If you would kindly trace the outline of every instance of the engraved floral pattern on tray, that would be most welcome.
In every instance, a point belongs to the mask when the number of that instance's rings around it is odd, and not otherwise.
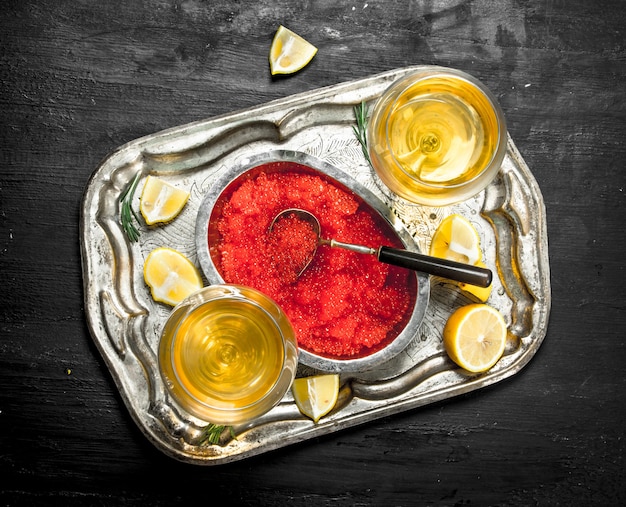
[[[183,461],[211,466],[233,461],[478,389],[514,375],[532,358],[545,336],[551,301],[544,200],[534,179],[510,138],[504,163],[496,180],[481,194],[460,204],[444,208],[431,208],[411,204],[391,194],[371,170],[353,133],[354,107],[362,101],[372,104],[390,83],[417,68],[403,69],[286,98],[251,109],[172,129],[128,143],[109,156],[94,173],[86,188],[81,213],[81,244],[86,314],[93,338],[109,369],[127,407],[146,437],[165,453]],[[251,155],[276,149],[296,150],[319,158],[342,170],[383,200],[405,225],[422,251],[428,251],[430,237],[442,219],[453,212],[467,217],[480,233],[485,262],[496,274],[489,303],[503,312],[510,331],[505,356],[488,373],[470,376],[450,363],[442,346],[442,329],[452,310],[471,301],[452,283],[432,277],[430,303],[420,330],[403,353],[372,371],[342,376],[339,401],[331,413],[316,424],[301,415],[289,393],[274,410],[247,425],[235,428],[236,440],[225,430],[219,446],[200,444],[207,421],[198,420],[183,411],[167,396],[159,374],[156,353],[159,334],[171,308],[153,301],[142,277],[143,260],[154,247],[167,245],[179,250],[197,264],[194,235],[197,207],[223,169]],[[141,226],[139,242],[129,243],[118,222],[120,193],[139,170],[143,179],[152,173],[192,192],[186,208],[172,223],[155,227]],[[317,373],[300,365],[299,375]],[[137,210],[140,187],[132,204]]]

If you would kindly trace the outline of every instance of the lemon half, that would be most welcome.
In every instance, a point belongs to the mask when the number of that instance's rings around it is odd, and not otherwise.
[[[282,74],[291,74],[300,70],[310,62],[317,52],[317,48],[299,35],[281,25],[280,25],[274,36],[271,46],[269,56],[271,75]]]
[[[323,374],[314,376],[298,378],[294,380],[292,387],[292,393],[296,404],[301,413],[310,418],[316,423],[325,415],[331,411],[337,402],[339,390],[339,374]]]
[[[179,252],[173,249],[165,247],[159,247],[150,252],[144,264],[144,280],[150,288],[154,300],[174,306],[190,295],[203,287],[203,283],[199,272],[189,259]]]
[[[468,371],[477,373],[486,371],[496,364],[503,354],[506,342],[507,332],[507,327],[502,315],[497,309],[485,304],[470,304],[457,309],[449,318],[444,328],[443,341],[446,350],[451,359],[462,368]]]
[[[147,178],[142,191],[140,202],[140,210],[147,224],[150,225],[157,223],[169,222],[179,214],[187,202],[190,195],[187,191],[178,188],[159,178],[150,175]]]

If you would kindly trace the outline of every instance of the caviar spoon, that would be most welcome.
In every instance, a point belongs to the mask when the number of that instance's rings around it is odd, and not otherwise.
[[[331,247],[341,248],[362,254],[375,255],[380,262],[418,271],[448,279],[481,287],[488,287],[492,281],[492,273],[489,269],[422,254],[403,249],[381,246],[375,248],[367,246],[341,242],[334,239],[322,238],[320,222],[314,214],[306,210],[295,208],[289,208],[278,213],[271,222],[268,231],[268,235],[279,234],[293,234],[302,230],[301,226],[306,226],[301,239],[305,242],[302,259],[297,259],[300,263],[295,271],[298,277],[304,272],[313,259],[319,245],[327,245]]]

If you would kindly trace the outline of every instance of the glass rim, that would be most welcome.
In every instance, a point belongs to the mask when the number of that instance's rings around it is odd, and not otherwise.
[[[390,92],[403,83],[404,87],[397,91],[389,108],[389,112],[384,120],[385,124],[385,144],[395,164],[408,179],[414,181],[429,192],[453,192],[454,190],[468,187],[484,178],[488,174],[493,171],[496,163],[499,169],[506,154],[506,121],[501,107],[492,92],[479,80],[463,71],[451,68],[437,67],[430,67],[407,75],[389,87],[381,97]],[[484,96],[492,110],[498,127],[497,142],[489,160],[480,171],[468,180],[453,184],[444,184],[430,183],[417,179],[406,171],[403,165],[398,161],[395,153],[391,148],[389,137],[389,122],[391,114],[396,110],[397,104],[402,96],[409,88],[422,81],[434,79],[440,77],[449,77],[462,80],[469,84]],[[413,79],[421,74],[424,76]]]
[[[280,385],[288,371],[289,345],[290,339],[275,315],[261,304],[247,296],[246,292],[254,294],[259,297],[280,315],[285,316],[285,322],[291,326],[283,311],[275,301],[265,294],[255,288],[234,284],[219,284],[205,287],[197,291],[181,302],[172,311],[170,316],[174,316],[176,308],[181,308],[190,304],[188,309],[182,314],[168,345],[170,358],[169,367],[175,378],[165,383],[168,391],[184,409],[199,418],[205,418],[200,414],[205,410],[209,410],[224,414],[235,414],[234,419],[237,415],[264,405],[270,400],[272,404],[266,408],[271,409],[286,393],[290,389],[288,384],[284,390],[276,391],[276,387]],[[191,393],[180,377],[180,369],[176,367],[174,360],[174,347],[178,340],[178,330],[184,319],[192,312],[204,305],[222,299],[228,299],[246,304],[250,304],[261,310],[270,320],[276,333],[272,333],[275,338],[279,337],[282,348],[280,367],[274,381],[267,389],[262,396],[251,402],[238,407],[228,407],[207,403]],[[207,293],[221,291],[204,300],[199,300],[191,304],[194,298],[198,299]],[[298,351],[294,336],[294,343],[297,358]],[[160,365],[161,375],[166,374]],[[168,385],[175,382],[174,386]]]

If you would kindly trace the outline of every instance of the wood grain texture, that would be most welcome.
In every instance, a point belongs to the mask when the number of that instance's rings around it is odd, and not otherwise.
[[[238,505],[618,505],[626,503],[625,449],[626,365],[624,235],[626,136],[626,4],[616,0],[468,0],[343,2],[335,0],[221,0],[69,1],[46,2],[9,0],[3,3],[0,21],[0,477],[0,501],[7,505],[174,505],[225,498]],[[78,217],[84,187],[102,159],[122,144],[163,129],[249,107],[290,95],[412,64],[435,64],[460,68],[483,80],[500,100],[512,136],[540,185],[547,209],[553,302],[549,328],[544,344],[528,366],[512,379],[478,392],[233,464],[210,469],[181,464],[164,456],[147,441],[131,419],[88,332],[84,316],[79,244]],[[319,47],[319,53],[304,71],[286,78],[271,78],[267,62],[268,46],[279,23],[288,26]]]

